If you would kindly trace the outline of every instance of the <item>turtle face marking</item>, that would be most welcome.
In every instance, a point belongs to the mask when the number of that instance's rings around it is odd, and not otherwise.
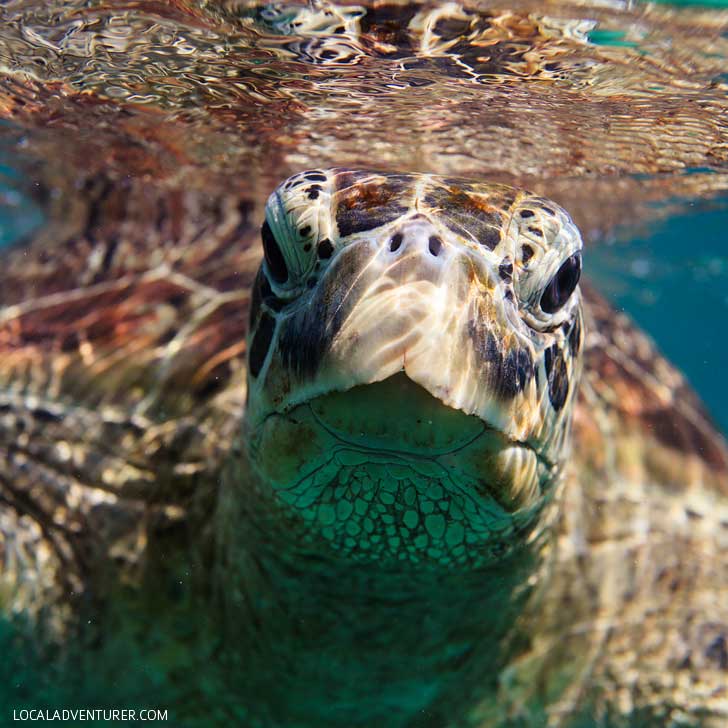
[[[548,389],[549,399],[556,413],[563,408],[567,398],[569,389],[569,380],[568,371],[564,360],[562,351],[558,345],[554,344],[545,351],[544,362],[545,369],[548,382]]]
[[[265,257],[251,320],[248,423],[252,454],[277,445],[286,431],[285,442],[305,442],[306,456],[291,456],[287,476],[281,476],[282,462],[257,469],[275,492],[301,491],[301,473],[329,467],[336,483],[350,457],[329,461],[342,448],[368,453],[352,471],[347,464],[347,479],[364,477],[384,500],[378,512],[396,520],[397,496],[383,495],[380,473],[389,471],[388,459],[415,469],[402,461],[415,456],[435,463],[426,481],[444,489],[441,514],[447,525],[450,500],[465,487],[481,504],[459,527],[473,529],[481,546],[494,540],[494,526],[480,522],[499,518],[524,537],[553,490],[561,468],[580,367],[582,328],[578,282],[581,269],[581,238],[567,213],[553,203],[509,187],[419,175],[394,175],[335,169],[302,173],[283,183],[269,198],[263,230]],[[486,430],[464,447],[456,432],[438,454],[423,448],[423,418],[411,413],[411,427],[396,426],[399,409],[386,421],[376,415],[379,405],[355,423],[327,408],[326,422],[311,414],[331,393],[343,393],[336,407],[346,408],[347,392],[402,376],[413,383],[445,411],[454,411]],[[353,558],[359,541],[329,525],[319,533]],[[317,523],[316,496],[307,491],[301,500],[312,523]],[[435,560],[446,561],[453,555],[427,541]],[[406,544],[386,552],[394,559],[398,548],[409,548],[413,559],[422,557],[421,548]],[[322,489],[329,493],[346,491],[342,484]],[[485,505],[489,501],[500,514],[497,518]],[[317,195],[309,196],[311,182],[315,183]],[[413,395],[424,409],[432,405]],[[430,522],[418,513],[418,523]]]
[[[407,178],[403,176],[388,175],[382,180],[362,172],[345,172],[337,175],[337,205],[335,214],[339,237],[345,238],[355,234],[369,231],[396,220],[406,213],[407,209],[402,200],[402,194],[407,184]]]

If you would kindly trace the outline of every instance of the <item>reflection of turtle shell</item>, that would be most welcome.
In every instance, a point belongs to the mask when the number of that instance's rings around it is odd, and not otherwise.
[[[363,54],[360,48],[354,44],[347,42],[345,38],[333,38],[314,38],[303,41],[297,41],[287,44],[288,49],[299,58],[311,63],[320,64],[325,64],[333,66],[340,65],[354,65]]]
[[[198,4],[175,0],[118,16],[102,8],[35,11],[20,3],[9,8],[0,41],[0,55],[13,59],[0,90],[0,114],[24,126],[27,153],[114,175],[145,174],[216,192],[241,183],[240,170],[254,167],[269,185],[304,167],[340,165],[429,172],[476,179],[497,179],[545,194],[568,208],[589,242],[612,234],[619,225],[638,222],[650,227],[680,206],[682,198],[710,198],[728,189],[725,167],[726,131],[720,120],[727,109],[723,58],[728,54],[724,15],[717,11],[696,12],[671,8],[558,6],[478,11],[451,3],[432,7],[415,4],[359,6],[269,4],[252,10],[228,2]],[[89,129],[92,133],[68,134],[66,129]]]
[[[233,444],[246,408],[245,341],[251,286],[260,257],[256,222],[247,207],[231,196],[214,199],[192,192],[151,191],[148,185],[89,185],[61,239],[51,230],[5,253],[0,292],[0,440],[4,581],[11,588],[15,607],[35,612],[50,604],[73,606],[84,593],[96,597],[109,578],[152,585],[165,571],[158,554],[191,550],[208,560],[212,513],[223,463],[241,455]],[[726,614],[720,594],[726,582],[722,554],[727,513],[728,453],[690,388],[644,336],[588,287],[584,291],[586,329],[583,380],[574,413],[573,439],[550,579],[536,609],[523,615],[525,628],[540,644],[521,648],[523,668],[559,675],[571,685],[554,710],[569,710],[579,705],[589,686],[601,686],[611,698],[625,687],[624,676],[637,669],[652,691],[624,707],[690,706],[694,689],[651,680],[680,669],[708,696],[724,683]],[[522,701],[538,686],[507,689],[500,701]],[[723,715],[720,699],[699,700],[707,715]]]

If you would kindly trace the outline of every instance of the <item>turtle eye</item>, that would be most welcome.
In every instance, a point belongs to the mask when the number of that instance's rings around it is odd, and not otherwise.
[[[288,271],[284,256],[273,234],[267,221],[262,224],[261,233],[265,259],[269,273],[276,283],[284,283],[288,278]]]
[[[581,254],[576,252],[563,263],[542,294],[540,302],[541,309],[546,313],[551,314],[557,312],[568,300],[576,288],[581,275]]]

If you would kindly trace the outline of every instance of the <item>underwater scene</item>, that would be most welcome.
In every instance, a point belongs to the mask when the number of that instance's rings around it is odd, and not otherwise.
[[[251,728],[720,728],[728,722],[728,7],[722,0],[677,3],[622,0],[369,0],[365,2],[209,0],[1,0],[0,19],[0,724],[228,726]]]

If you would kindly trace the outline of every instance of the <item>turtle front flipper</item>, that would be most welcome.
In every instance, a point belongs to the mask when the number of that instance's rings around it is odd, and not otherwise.
[[[529,701],[544,704],[557,684],[569,686],[549,710],[553,725],[569,725],[577,716],[600,717],[608,726],[659,725],[723,726],[728,719],[728,706],[724,692],[728,662],[728,565],[724,556],[728,547],[728,448],[698,398],[679,372],[660,355],[653,342],[588,286],[583,286],[585,305],[584,376],[574,415],[572,457],[563,493],[558,540],[553,551],[549,579],[533,603],[525,629],[528,647],[503,681],[500,699],[522,708]]]
[[[93,180],[84,185],[82,199],[70,198],[61,227],[52,221],[28,242],[5,251],[0,286],[0,515],[4,562],[3,581],[7,607],[30,610],[80,599],[88,584],[105,576],[137,580],[149,560],[149,539],[162,525],[182,522],[192,501],[211,498],[221,453],[226,451],[245,400],[244,356],[251,269],[257,259],[248,222],[249,206],[232,196],[210,202],[204,195],[107,180]]]

